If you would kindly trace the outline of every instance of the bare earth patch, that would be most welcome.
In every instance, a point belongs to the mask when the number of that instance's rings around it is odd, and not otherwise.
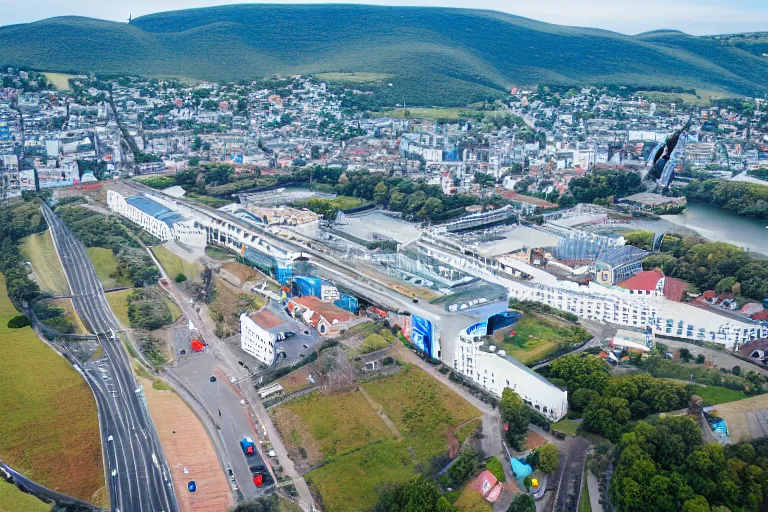
[[[203,426],[194,413],[175,392],[156,389],[151,381],[140,377],[140,382],[144,390],[151,415],[157,429],[163,451],[169,464],[181,512],[219,512],[228,510],[234,503],[227,479],[222,469],[211,442]],[[187,483],[193,479],[197,485],[197,491],[191,494],[187,489]]]

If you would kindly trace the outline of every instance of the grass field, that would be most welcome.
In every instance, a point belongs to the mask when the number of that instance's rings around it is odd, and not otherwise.
[[[578,512],[592,512],[590,497],[587,482],[587,472],[585,472],[582,481],[582,489],[578,507]]]
[[[660,103],[667,103],[674,102],[679,104],[686,103],[693,104],[699,106],[709,106],[712,99],[723,99],[726,95],[722,93],[711,91],[697,90],[695,95],[688,93],[672,93],[656,91],[639,91],[636,93],[650,101]]]
[[[162,189],[170,187],[175,185],[177,180],[172,176],[151,176],[147,177],[137,177],[133,178],[134,180],[144,184],[152,188],[158,189]]]
[[[20,490],[14,485],[6,482],[4,479],[0,479],[0,512],[49,512],[51,509],[51,505],[45,503],[35,497]]]
[[[57,295],[68,295],[70,291],[64,271],[61,265],[49,230],[29,236],[22,240],[21,251],[25,258],[31,262],[37,280],[42,291]]]
[[[121,282],[110,276],[114,275],[117,269],[117,261],[111,249],[100,247],[88,247],[86,249],[89,259],[93,265],[98,277],[105,289],[121,286],[127,286],[131,284],[130,282]]]
[[[326,463],[306,474],[309,483],[321,497],[324,509],[330,512],[354,512],[371,509],[375,504],[379,486],[385,483],[406,481],[415,475],[417,465],[427,466],[434,456],[448,452],[447,433],[466,421],[482,416],[476,409],[417,367],[406,365],[401,372],[393,376],[361,384],[374,402],[379,405],[404,436],[396,440],[370,405],[358,391],[328,396],[316,394],[279,406],[271,411],[284,440],[294,446],[300,443],[307,453],[307,462],[325,455]],[[336,456],[329,456],[329,452],[335,452]]]
[[[315,392],[289,402],[279,408],[275,416],[286,444],[298,453],[299,447],[303,447],[311,458],[316,453],[319,460],[329,457],[337,457],[368,444],[392,438],[392,434],[359,392],[354,392],[331,395],[325,395]]]
[[[551,425],[551,430],[561,432],[566,435],[570,436],[575,435],[576,431],[580,424],[580,422],[564,418],[559,421]]]
[[[133,289],[128,289],[126,290],[121,290],[107,293],[106,296],[108,302],[112,310],[119,321],[125,328],[130,328],[130,322],[128,316],[128,310],[127,297],[132,293]]]
[[[0,409],[2,416],[0,423],[0,459],[33,480],[55,490],[88,500],[99,499],[104,506],[104,478],[98,422],[94,398],[86,382],[66,361],[38,338],[30,327],[19,329],[7,329],[7,321],[17,313],[7,296],[4,278],[0,277],[0,342],[2,349],[0,360]]]
[[[49,82],[51,82],[56,89],[61,91],[70,90],[69,79],[74,77],[74,75],[59,73],[45,72],[43,74]]]
[[[524,315],[511,329],[497,333],[494,337],[494,342],[499,349],[505,350],[508,355],[525,364],[533,363],[546,358],[556,352],[563,343],[572,343],[588,339],[589,335],[583,328],[572,326],[561,320],[533,313]],[[512,331],[516,332],[515,336],[510,336]]]
[[[206,246],[205,250],[205,254],[213,259],[221,261],[225,260],[229,260],[237,257],[236,253],[230,250],[216,247],[212,246]]]
[[[397,118],[402,119],[408,118],[412,119],[439,120],[458,120],[462,115],[462,113],[475,113],[479,112],[468,108],[451,108],[433,107],[431,108],[418,108],[396,109],[379,112],[371,115]]]
[[[741,400],[747,398],[747,396],[744,392],[740,391],[718,386],[709,386],[705,387],[701,386],[696,386],[695,394],[699,395],[703,400],[704,406],[710,406]]]
[[[171,313],[174,322],[180,318],[183,314],[183,313],[176,303],[166,296],[164,299]]]
[[[391,78],[392,74],[365,72],[330,72],[328,73],[322,73],[315,75],[321,80],[329,82],[360,83],[360,84],[379,83]]]
[[[199,280],[200,276],[200,272],[195,264],[186,261],[166,248],[161,246],[151,248],[154,254],[165,270],[170,279],[174,279],[179,273],[183,273],[189,280]]]
[[[72,300],[68,298],[62,298],[60,299],[56,299],[50,300],[54,305],[65,310],[67,318],[71,321],[74,328],[74,334],[86,334],[87,330],[81,319],[75,310]]]

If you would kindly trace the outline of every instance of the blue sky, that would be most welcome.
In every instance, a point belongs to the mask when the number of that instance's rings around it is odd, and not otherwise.
[[[372,3],[388,5],[414,5],[481,8],[497,10],[552,23],[601,28],[629,34],[664,28],[678,29],[695,35],[755,31],[768,31],[768,0],[536,0],[382,0],[367,2],[359,0],[350,2],[340,0],[344,3]],[[54,16],[75,15],[122,21],[131,13],[134,17],[160,11],[236,3],[240,3],[235,1],[197,0],[80,0],[76,2],[57,0],[0,0],[0,25],[28,22]],[[308,3],[312,0],[289,0],[283,3]],[[321,0],[321,4],[335,0]],[[275,4],[281,0],[272,0]]]

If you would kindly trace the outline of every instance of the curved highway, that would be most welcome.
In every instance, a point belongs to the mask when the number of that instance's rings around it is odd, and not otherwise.
[[[97,336],[104,353],[103,357],[82,366],[98,403],[102,438],[112,510],[126,512],[176,512],[178,508],[169,470],[154,427],[148,412],[143,392],[134,379],[129,360],[116,333],[120,328],[106,300],[102,286],[82,245],[47,205],[43,204],[42,210],[51,232],[71,289],[74,307],[90,332]]]

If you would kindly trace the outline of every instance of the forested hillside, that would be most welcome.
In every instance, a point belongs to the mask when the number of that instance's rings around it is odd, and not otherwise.
[[[159,13],[138,18],[130,24],[74,17],[53,18],[33,23],[0,28],[0,64],[23,66],[46,71],[133,74],[236,81],[283,73],[336,73],[358,73],[353,82],[364,76],[365,87],[377,91],[382,104],[461,105],[502,94],[511,87],[538,84],[604,84],[711,90],[750,95],[765,91],[768,80],[768,58],[735,46],[730,40],[691,36],[669,31],[627,36],[603,30],[558,26],[491,11],[462,9],[344,5],[237,5]]]

